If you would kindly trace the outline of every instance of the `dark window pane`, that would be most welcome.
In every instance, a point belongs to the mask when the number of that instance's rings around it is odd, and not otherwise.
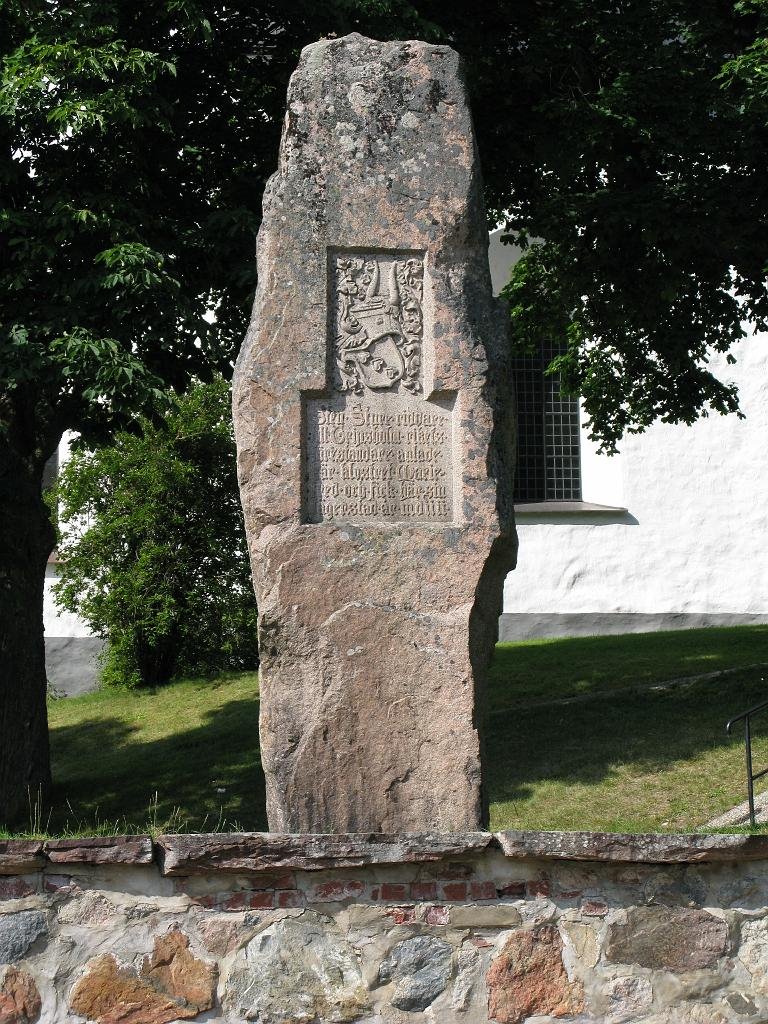
[[[546,490],[545,427],[543,412],[544,406],[544,384],[540,354],[518,357],[513,361],[517,412],[517,460],[514,499],[517,503],[543,500]]]
[[[520,503],[550,500],[581,500],[579,425],[578,401],[575,397],[560,395],[559,376],[545,376],[545,369],[562,348],[548,343],[535,355],[518,356],[513,361],[518,427],[518,446],[514,501]]]

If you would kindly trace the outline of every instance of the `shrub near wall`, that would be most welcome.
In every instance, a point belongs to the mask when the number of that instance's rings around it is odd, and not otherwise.
[[[23,1024],[89,1020],[105,1024],[156,1024],[181,1020],[321,1024],[344,1021],[536,1024],[559,1021],[665,1024],[753,1024],[768,1019],[768,844],[767,838],[533,833],[471,834],[467,835],[341,836],[226,835],[139,837],[0,844],[0,1003],[0,1021]]]
[[[120,433],[111,446],[76,450],[63,468],[54,498],[60,523],[60,579],[55,591],[59,604],[84,618],[94,632],[108,640],[102,674],[106,683],[134,686],[160,686],[179,674],[196,674],[255,667],[258,662],[255,606],[236,475],[236,455],[232,432],[228,383],[221,379],[193,386],[186,395],[173,398],[162,422],[140,419],[136,434]]]

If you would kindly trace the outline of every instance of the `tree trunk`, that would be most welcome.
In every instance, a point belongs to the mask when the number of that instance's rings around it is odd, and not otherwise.
[[[41,814],[48,801],[51,781],[46,700],[46,680],[43,617],[43,600],[46,563],[55,543],[55,533],[42,497],[42,465],[40,460],[23,460],[8,446],[0,448],[0,827],[29,826],[30,819]]]

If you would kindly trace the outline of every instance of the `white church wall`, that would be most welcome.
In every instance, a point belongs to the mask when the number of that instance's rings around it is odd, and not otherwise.
[[[57,563],[55,553],[47,565],[45,582],[43,611],[46,663],[46,670],[50,689],[55,693],[73,695],[95,689],[98,672],[98,655],[103,645],[101,640],[93,636],[86,622],[78,616],[64,610],[56,603],[53,588],[57,578]],[[59,447],[59,467],[66,461],[69,455],[69,438],[66,434]]]
[[[616,456],[599,455],[582,420],[581,439],[583,502],[613,507],[615,511],[537,511],[534,504],[518,511],[519,564],[506,580],[501,632],[504,638],[755,621],[768,621],[768,422],[768,336],[751,334],[733,349],[737,364],[729,366],[723,357],[712,358],[712,369],[721,379],[737,383],[744,419],[713,415],[690,426],[657,424],[642,434],[625,437]],[[506,280],[516,253],[500,245],[498,231],[492,235],[489,255],[496,289]]]
[[[57,578],[57,563],[52,560],[47,566],[45,583],[43,617],[46,636],[75,637],[85,637],[91,635],[88,625],[78,616],[60,608],[55,600],[53,588]]]
[[[43,613],[45,633],[46,637],[87,637],[91,635],[90,631],[87,625],[80,617],[62,609],[57,604],[54,597],[53,588],[57,578],[57,557],[55,552],[49,561],[46,572]],[[63,466],[69,457],[70,435],[66,434],[60,443],[58,451],[58,463],[59,467]]]

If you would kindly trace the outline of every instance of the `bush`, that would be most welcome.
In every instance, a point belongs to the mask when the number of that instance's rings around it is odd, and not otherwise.
[[[141,419],[136,434],[119,433],[111,445],[95,449],[77,448],[62,470],[53,498],[60,523],[60,578],[55,588],[56,600],[64,608],[85,618],[93,632],[107,640],[102,663],[102,682],[114,685],[159,686],[182,674],[205,674],[226,669],[252,668],[258,664],[255,601],[251,583],[246,541],[236,479],[236,458],[226,381],[218,380],[210,384],[197,384],[183,397],[175,398],[162,426]]]

